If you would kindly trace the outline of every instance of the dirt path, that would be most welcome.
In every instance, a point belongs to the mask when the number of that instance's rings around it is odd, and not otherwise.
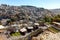
[[[6,35],[2,34],[0,34],[0,40],[7,40],[7,39]]]

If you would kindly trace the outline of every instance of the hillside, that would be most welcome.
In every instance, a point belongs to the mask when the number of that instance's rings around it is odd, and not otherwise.
[[[31,19],[42,18],[47,15],[47,16],[50,15],[48,16],[53,16],[53,12],[49,11],[48,9],[40,8],[32,6],[24,5],[26,6],[12,6],[4,4],[1,4],[0,7],[0,20],[3,19],[9,18],[10,20],[11,17],[16,15],[16,13],[18,17],[21,18],[23,16],[28,17],[28,15]]]

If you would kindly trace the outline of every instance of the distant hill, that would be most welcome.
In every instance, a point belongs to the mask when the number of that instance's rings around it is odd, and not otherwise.
[[[51,9],[50,11],[57,15],[60,14],[60,8],[58,9]]]

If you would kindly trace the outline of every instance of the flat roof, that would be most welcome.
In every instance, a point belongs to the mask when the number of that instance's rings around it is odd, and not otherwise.
[[[33,27],[26,27],[29,29],[33,29]]]
[[[60,25],[60,23],[56,22],[52,22],[55,24],[56,24]]]
[[[21,32],[26,32],[28,30],[25,28],[20,29]]]
[[[35,25],[39,25],[39,23],[34,23]]]
[[[13,24],[10,26],[19,26],[17,24]]]
[[[2,25],[0,25],[0,29],[6,28]]]

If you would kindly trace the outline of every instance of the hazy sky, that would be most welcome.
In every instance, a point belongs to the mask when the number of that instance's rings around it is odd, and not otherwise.
[[[0,4],[4,4],[13,5],[17,6],[16,5],[18,6],[23,5],[29,5],[39,7],[43,7],[49,9],[51,9],[60,8],[60,0],[0,0]]]

